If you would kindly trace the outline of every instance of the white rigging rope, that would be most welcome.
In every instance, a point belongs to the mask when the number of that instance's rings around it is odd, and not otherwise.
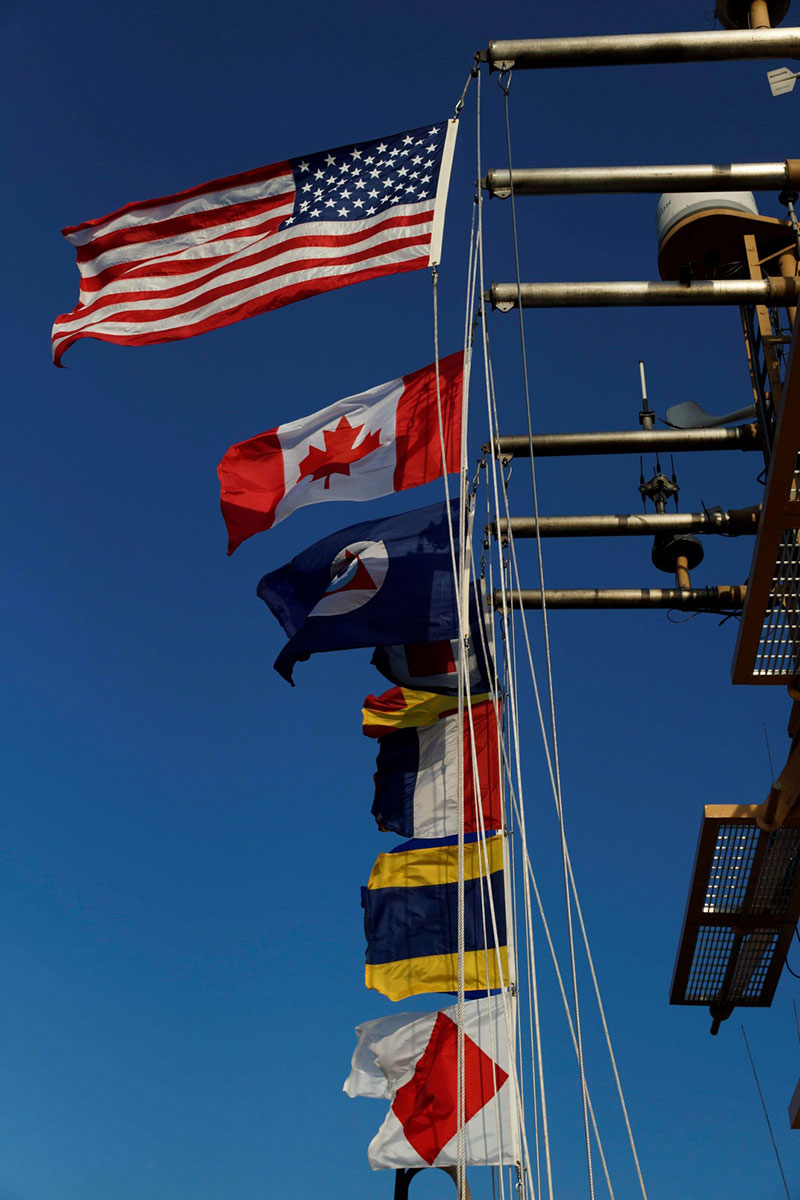
[[[543,1063],[541,1028],[539,1017],[538,989],[532,940],[533,930],[528,908],[526,904],[526,955],[530,973],[531,1011],[534,1023],[535,1037],[531,1042],[535,1047],[535,1057],[538,1068],[539,1104],[549,1200],[553,1200],[553,1189],[552,1168]],[[485,269],[483,247],[483,199],[480,184],[482,169],[480,150],[480,122],[478,128],[478,250],[481,296],[485,296]],[[481,322],[483,341],[486,393],[488,404],[491,391],[488,345],[488,327],[484,316]],[[539,1163],[538,1114],[536,1123],[537,1139],[537,1192],[541,1195],[541,1187]],[[497,493],[496,476],[493,470],[493,486],[496,512],[499,504]],[[511,728],[516,732],[518,728],[515,710],[509,723]],[[489,417],[490,437],[494,424],[490,411]],[[527,887],[527,872],[523,872],[524,893]],[[516,735],[512,741],[518,751],[519,739]],[[524,843],[525,834],[524,824],[520,833]],[[534,1083],[533,1095],[535,1100],[537,1090]]]
[[[526,882],[529,880],[534,892],[540,917],[551,953],[570,1034],[577,1061],[579,1057],[579,1047],[572,1015],[545,912],[528,849],[527,838],[523,838],[522,845]],[[610,1199],[614,1200],[614,1193],[600,1135],[591,1101],[588,1083],[584,1077],[585,1099],[605,1177]],[[516,642],[515,629],[512,621],[509,625],[509,666],[516,690]],[[518,795],[514,797],[515,809],[518,813],[521,825],[524,819],[524,798],[520,777],[518,776]],[[527,903],[528,920],[532,927],[533,920],[531,910],[529,889]]]
[[[644,1200],[647,1196],[627,1107],[625,1100],[590,947],[582,910],[568,850],[567,858],[570,881],[605,1038],[640,1188]],[[532,681],[551,787],[555,798],[555,781],[549,746],[546,739],[545,722],[526,617],[523,610],[519,618],[522,627],[529,669]],[[567,1015],[571,1027],[571,1019],[554,949],[535,878],[531,877],[542,921],[545,928]],[[502,611],[503,622],[509,629],[509,639],[514,636],[515,625],[509,603],[504,579],[501,579]],[[509,527],[508,545],[510,562],[513,574],[512,585],[521,586],[515,543]],[[497,405],[492,381],[492,403],[490,413],[493,440],[499,435]],[[493,471],[500,474],[502,481],[503,511],[508,519],[510,511],[506,482],[493,462]],[[592,1115],[594,1130],[610,1192],[611,1187],[596,1124]],[[528,858],[528,868],[532,873],[532,867]],[[495,509],[499,516],[498,502]],[[588,1098],[588,1103],[591,1111],[591,1102]]]
[[[503,829],[506,925],[506,942],[510,979],[504,978],[502,960],[499,949],[501,942],[491,886],[486,889],[491,917],[493,940],[508,1039],[508,1059],[512,1069],[516,1116],[516,1128],[522,1161],[521,1186],[517,1189],[521,1200],[525,1197],[524,1181],[530,1179],[530,1158],[524,1119],[525,1107],[520,1073],[517,1068],[517,1052],[515,1043],[517,1003],[512,1004],[508,986],[514,976],[516,960],[516,932],[508,873],[509,861],[509,836]],[[471,314],[476,313],[475,294],[480,266],[482,282],[482,257],[480,250],[482,210],[481,205],[481,77],[478,73],[476,111],[477,177],[475,203],[473,210],[471,254],[471,300],[465,318],[465,345],[468,341],[471,349],[475,323],[470,321]],[[496,731],[498,758],[502,748],[503,734],[501,714],[498,699],[500,692],[495,663],[496,659],[487,649],[483,598],[478,585],[478,577],[473,559],[471,563],[475,606],[479,618],[476,623],[483,659],[492,674],[491,685]],[[468,708],[471,762],[477,806],[478,825],[485,864],[482,869],[485,877],[489,876],[472,709]],[[484,947],[489,945],[484,914]],[[478,469],[473,490],[473,500],[477,489],[480,473]],[[503,1178],[502,1164],[498,1173],[502,1193]],[[483,888],[481,892],[482,912],[484,905]],[[538,1187],[533,1196],[539,1197]]]
[[[463,607],[463,569],[465,557],[466,532],[464,508],[466,501],[464,485],[464,435],[460,447],[458,546],[455,539],[450,503],[441,391],[440,366],[438,296],[438,266],[432,265],[432,280],[435,375],[441,459],[455,596],[459,649],[457,664],[459,729],[463,728],[465,697],[465,665]],[[464,795],[463,754],[457,757],[457,1005],[456,1178],[458,1200],[465,1200],[466,1190],[465,1082],[464,1061],[464,1019],[465,985],[464,955],[465,943],[464,834]],[[462,424],[466,424],[466,385],[462,395]],[[468,377],[465,346],[464,372],[466,384]]]
[[[647,1196],[634,1136],[620,1078],[590,946],[579,895],[567,846],[567,863],[571,888],[574,899],[583,941],[610,1060],[640,1189],[644,1200]],[[531,675],[543,739],[543,745],[554,798],[556,800],[556,785],[550,751],[544,730],[544,717],[533,658],[531,643],[525,615],[522,611],[519,619],[522,625],[529,668]],[[509,527],[509,547],[511,563],[513,567],[513,582],[520,589],[521,583],[514,539]],[[511,517],[505,481],[503,481],[504,510],[506,517]],[[493,437],[498,437],[497,412],[495,403]],[[504,617],[508,618],[508,608],[506,604]]]
[[[573,895],[606,1043],[641,1193],[645,1200],[647,1195],[630,1120],[608,1026],[568,849],[565,847],[569,885]],[[525,613],[521,611],[520,616],[543,742],[557,813],[560,811],[558,783],[547,739],[546,726],[538,685]],[[492,440],[496,439],[499,433],[497,406],[492,375],[487,324],[484,319],[484,348],[487,400]],[[553,945],[535,879],[532,875],[532,881],[541,917],[546,933],[570,1026],[571,1019]],[[510,517],[506,483],[492,455],[492,477],[496,516],[500,514],[497,478],[499,473],[502,480],[503,507],[506,518]],[[513,614],[508,603],[504,578],[501,577],[504,628],[514,630]],[[517,587],[521,586],[514,539],[508,526],[509,554]],[[611,1186],[587,1089],[587,1102],[609,1190]],[[481,291],[485,291],[482,272]],[[577,1049],[574,1029],[571,1034]],[[526,863],[532,872],[529,856]]]
[[[538,1095],[536,1091],[536,1062],[541,1060],[536,1047],[542,1043],[534,1035],[534,1004],[528,1004],[528,1034],[532,1051],[531,1055],[533,1130],[536,1178],[535,1195],[541,1196],[541,1163]],[[516,840],[514,836],[514,807],[509,804],[504,806],[510,871],[509,897],[517,896]],[[511,726],[502,722],[500,712],[496,710],[498,764],[503,766],[502,780],[511,779],[505,767],[510,758]],[[484,539],[480,573],[481,583],[484,579],[484,561],[488,560],[488,595],[492,597],[494,588],[494,563],[488,531]],[[537,983],[531,953],[525,954],[527,994],[534,997],[538,1015]],[[484,659],[496,665],[498,657],[493,635],[495,626],[493,621],[489,627],[492,639],[490,659],[485,642],[482,648]],[[524,1114],[526,1105],[525,1084],[526,1074],[522,1069],[519,1073],[519,1111]],[[518,922],[513,919],[512,930],[515,964],[520,964]],[[521,1006],[517,1001],[515,1031],[521,1046],[522,1022]],[[490,489],[486,486],[486,526],[487,532],[491,522],[491,502]],[[486,469],[486,459],[484,455],[475,480],[476,493],[481,471]],[[495,666],[495,696],[501,695]],[[508,910],[513,914],[513,905],[509,899]],[[477,584],[477,572],[473,573]]]
[[[471,350],[470,317],[475,305],[475,218],[473,214],[468,276],[464,336],[464,365],[462,399],[457,548],[451,513],[440,377],[438,285],[438,268],[432,267],[432,281],[435,367],[439,437],[453,576],[458,619],[458,729],[465,730],[464,716],[468,714],[474,777],[477,781],[476,759],[469,676],[469,591],[471,520],[467,505],[467,477],[466,462],[468,425],[468,396]],[[457,810],[458,816],[457,863],[457,1131],[456,1178],[459,1200],[466,1196],[466,1095],[464,1014],[465,994],[465,918],[464,755],[459,753],[457,760]],[[488,894],[501,987],[506,992],[499,956],[500,942],[492,893],[490,888]],[[480,872],[488,882],[489,874],[484,828],[481,822],[479,835],[483,859]],[[460,112],[470,79],[477,76],[480,89],[480,76],[475,68],[469,78],[456,109],[456,115]],[[486,935],[485,898],[481,888],[485,948],[489,944]],[[508,1061],[516,1068],[513,1046],[509,1045]],[[502,1162],[499,1173],[501,1200],[504,1196]],[[486,953],[487,986],[489,981],[488,958]],[[507,1019],[507,998],[504,993]]]
[[[516,623],[508,598],[507,574],[520,586],[516,547],[508,525],[509,554],[500,574],[506,684],[506,723],[510,745],[506,748],[498,699],[497,654],[487,652],[487,630],[482,620],[476,623],[485,661],[494,668],[493,696],[499,749],[510,800],[504,842],[507,848],[506,871],[517,875],[510,834],[516,817],[521,852],[527,982],[530,994],[529,1023],[536,1162],[534,1179],[525,1129],[525,1073],[518,1070],[517,1003],[508,1014],[513,990],[507,986],[514,977],[513,963],[518,961],[517,927],[508,898],[506,920],[510,976],[505,980],[499,953],[500,937],[491,886],[480,890],[485,946],[488,951],[487,900],[509,1039],[509,1059],[515,1092],[522,1163],[515,1188],[520,1199],[542,1197],[540,1140],[543,1147],[548,1200],[554,1199],[535,950],[533,942],[533,895],[549,948],[580,1073],[590,1197],[594,1198],[590,1122],[611,1200],[614,1194],[586,1079],[581,1030],[571,902],[573,898],[642,1196],[647,1198],[567,846],[562,803],[552,668],[546,610],[542,601],[550,724],[549,738],[536,675],[525,613],[521,613],[522,629],[560,832],[575,1015],[574,1021],[528,849],[524,813],[520,746]],[[482,208],[482,191],[478,182],[471,232],[464,332],[464,374],[458,532],[450,515],[448,476],[443,472],[453,573],[459,617],[458,711],[461,730],[468,720],[481,874],[488,884],[488,858],[478,775],[469,676],[470,627],[469,612],[470,585],[477,599],[476,612],[483,612],[470,535],[474,506],[467,503],[468,476],[466,467],[467,401],[475,321],[481,321],[487,406],[492,441],[499,432],[487,323],[482,306],[475,309],[476,287],[485,295]],[[464,760],[458,755],[458,953],[457,1180],[459,1200],[466,1196],[465,1078],[464,1063],[465,943],[464,847]],[[434,344],[440,443],[443,465],[446,461],[439,373],[438,270],[433,267]],[[538,534],[539,511],[532,447],[531,405],[521,308],[519,312],[535,520]],[[492,487],[495,515],[499,516],[502,501],[506,517],[510,517],[506,479],[492,454]],[[481,177],[481,75],[473,69],[455,111],[457,116],[472,78],[477,77],[478,181]],[[520,284],[517,232],[512,188],[512,213],[518,297]],[[509,168],[511,159],[508,89],[504,86]],[[497,1168],[500,1200],[505,1196],[503,1162]],[[537,536],[540,583],[545,592],[541,545]],[[494,595],[493,559],[489,554],[490,595]],[[485,953],[487,980],[489,954]]]
[[[555,949],[528,850],[523,818],[524,804],[522,779],[519,773],[520,762],[517,755],[517,794],[514,790],[510,764],[506,763],[513,809],[521,825],[521,848],[524,860],[525,874],[529,876],[546,936],[576,1057],[578,1047],[571,1013]],[[503,625],[506,632],[506,643],[511,649],[507,662],[508,691],[515,696],[517,691],[516,655],[514,639],[514,625],[511,619],[505,578],[501,575],[501,596]],[[587,1085],[587,1103],[597,1146],[610,1196],[613,1200],[614,1194],[599,1132]],[[523,623],[529,660],[544,742],[545,736],[544,723],[535,671],[533,667],[527,629]],[[533,958],[533,922],[529,903],[526,908],[526,923],[529,938],[528,955]],[[541,1045],[541,1034],[538,1022],[537,998],[534,981],[531,1006],[537,1017],[537,1045]],[[497,409],[494,403],[494,416],[490,418],[492,425],[492,437],[496,436]],[[519,747],[519,725],[514,721],[515,746]],[[544,1088],[544,1081],[541,1054],[539,1054],[540,1074],[540,1087]],[[503,491],[505,506],[508,513],[508,498],[504,482]],[[515,561],[515,547],[511,545],[512,561]],[[545,749],[550,767],[549,751],[545,741]],[[492,387],[491,398],[495,394]]]
[[[586,1084],[580,1013],[580,1006],[567,852],[566,833],[563,809],[551,653],[547,615],[542,547],[539,535],[539,512],[532,438],[532,407],[524,332],[518,238],[513,180],[509,104],[510,76],[508,83],[503,87],[513,240],[513,244],[524,392],[530,455],[531,483],[536,534],[536,547],[539,578],[542,597],[542,623],[546,668],[546,676],[551,720],[550,724],[556,800],[561,843],[565,911],[567,924],[576,1036],[589,1190],[590,1199],[594,1200],[594,1187],[590,1132],[586,1096]]]
[[[530,877],[539,913],[545,932],[573,1045],[577,1055],[577,1045],[572,1017],[552,937],[533,869],[524,834],[524,821],[521,840],[525,871]],[[533,949],[533,923],[529,899],[526,908],[526,942],[529,977],[529,985],[532,1002],[529,1008],[529,1018],[532,1022],[535,1016],[536,1035],[531,1034],[531,1045],[539,1048],[536,1057],[539,1064],[539,1084],[544,1089],[543,1059],[541,1053],[541,1028],[538,1015],[538,996]],[[522,801],[522,780],[518,777],[519,799],[515,793],[509,756],[503,745],[503,766],[512,802],[509,814],[509,826],[524,807]],[[614,1200],[614,1193],[591,1099],[587,1085],[587,1102],[593,1130],[610,1198]],[[514,661],[508,665],[507,674],[510,688],[516,695],[516,665],[514,652]],[[514,746],[519,746],[518,725],[514,731],[510,720],[508,732],[515,732]],[[510,631],[507,644],[513,646],[514,628],[512,623],[507,623]],[[502,591],[506,616],[508,616],[507,591],[504,584]],[[532,1059],[532,1069],[534,1077],[534,1099],[535,1103],[536,1067]],[[541,1193],[537,1171],[537,1193]],[[538,1110],[534,1102],[534,1114]],[[545,1140],[549,1136],[545,1128]],[[521,1083],[518,1091],[522,1094]],[[544,1113],[546,1121],[546,1103]],[[483,648],[486,654],[486,644]]]

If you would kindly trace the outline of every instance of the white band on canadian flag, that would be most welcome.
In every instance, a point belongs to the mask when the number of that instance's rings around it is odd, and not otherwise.
[[[367,499],[392,492],[396,459],[395,429],[397,405],[404,389],[404,380],[400,378],[380,385],[366,392],[341,399],[315,414],[315,427],[309,431],[309,418],[304,418],[279,426],[276,431],[283,452],[285,493],[276,508],[275,519],[276,523],[304,505],[327,499]],[[350,446],[353,457],[347,474],[325,472],[324,465],[326,454],[337,439]],[[314,471],[315,451],[321,470]],[[367,452],[357,458],[359,450]]]

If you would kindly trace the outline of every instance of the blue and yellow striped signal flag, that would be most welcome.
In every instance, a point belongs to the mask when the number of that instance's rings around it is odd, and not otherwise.
[[[457,836],[445,838],[406,841],[390,852],[379,855],[366,888],[362,889],[367,944],[365,984],[394,1000],[422,993],[458,991],[458,855]],[[465,991],[471,996],[484,995],[509,983],[503,864],[503,834],[482,837],[472,834],[465,837],[464,857]]]

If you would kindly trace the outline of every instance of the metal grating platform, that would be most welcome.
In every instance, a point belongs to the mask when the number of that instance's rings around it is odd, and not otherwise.
[[[732,670],[733,683],[787,683],[800,672],[800,359],[796,335],[783,384],[783,398],[777,421],[770,460],[760,523],[755,545]]]
[[[737,936],[730,928],[701,926],[698,931],[694,954],[684,999],[673,1003],[708,1005],[715,1002],[720,995],[732,954],[737,951],[736,965],[727,989],[727,999],[734,1005],[759,1005],[768,967],[774,954],[777,935],[767,930],[755,930],[735,946]]]
[[[793,678],[798,672],[798,661],[800,657],[800,606],[797,601],[800,594],[800,543],[798,539],[798,529],[781,529],[774,571],[753,668],[753,675],[781,681]]]
[[[774,833],[763,832],[756,823],[757,806],[706,806],[670,995],[671,1004],[709,1005],[716,1022],[726,1017],[735,1006],[767,1006],[771,1003],[791,942],[800,911],[800,817],[794,817]]]

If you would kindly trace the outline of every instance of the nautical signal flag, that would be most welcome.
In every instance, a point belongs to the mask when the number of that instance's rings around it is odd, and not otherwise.
[[[359,523],[324,538],[280,568],[262,577],[256,592],[269,607],[289,637],[273,666],[290,683],[295,662],[317,652],[378,645],[385,642],[448,638],[458,634],[458,618],[452,564],[447,505],[440,503],[375,521]],[[451,500],[450,518],[457,528],[459,500]]]
[[[439,360],[438,376],[435,364],[335,403],[307,417],[280,426],[231,447],[220,462],[221,507],[228,531],[228,554],[252,534],[269,529],[298,508],[327,500],[369,500],[432,481],[442,475],[441,437],[444,441],[447,472],[458,471],[461,433],[461,410],[464,354],[460,352]],[[440,434],[439,401],[442,425]]]
[[[53,360],[58,366],[67,347],[84,336],[131,346],[187,338],[326,291],[389,274],[420,269],[439,262],[449,177],[458,121],[449,120],[372,141],[363,141],[218,179],[175,194],[128,204],[110,215],[63,229],[63,235],[76,247],[81,283],[77,308],[56,318],[52,335]]]
[[[458,990],[458,852],[456,836],[440,839],[406,841],[390,852],[379,855],[362,895],[367,943],[365,984],[394,1000],[426,992],[453,992]],[[484,839],[468,834],[464,850],[465,990],[477,995],[502,987],[508,982],[502,833]]]
[[[343,1089],[347,1095],[389,1099],[392,1107],[367,1151],[371,1168],[436,1167],[458,1164],[458,1011],[456,1005],[433,1012],[396,1014],[366,1022],[356,1028],[358,1040],[349,1075]],[[503,1165],[519,1162],[516,1093],[512,1076],[515,1044],[511,997],[498,995],[466,1002],[463,1008],[464,1053],[464,1146],[467,1165]]]
[[[502,829],[498,728],[499,711],[490,699],[471,704],[471,712],[443,714],[433,723],[422,727],[400,728],[381,737],[374,779],[375,791],[372,812],[380,829],[411,838],[441,838],[457,834],[459,821],[459,775],[461,770],[463,781],[463,816],[465,833]]]
[[[362,706],[363,732],[367,737],[382,738],[385,734],[399,730],[434,725],[443,715],[457,712],[457,701],[451,696],[395,686],[379,696],[369,695]]]
[[[459,638],[445,640],[377,646],[372,657],[372,663],[385,678],[402,687],[454,696],[458,691]],[[470,598],[470,630],[469,649],[466,657],[467,685],[472,693],[490,691],[493,673],[490,657],[484,646],[486,635],[482,636],[481,625],[484,617],[479,617],[475,597]]]

